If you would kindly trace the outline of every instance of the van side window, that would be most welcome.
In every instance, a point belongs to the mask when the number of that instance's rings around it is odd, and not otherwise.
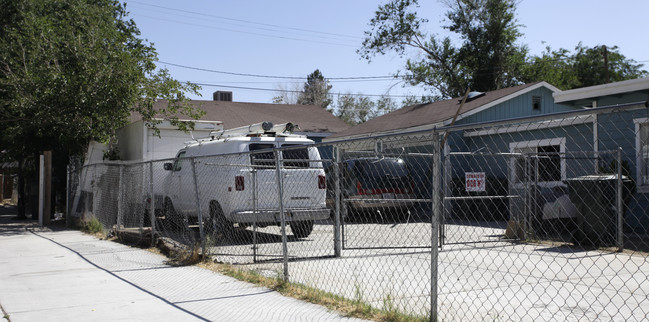
[[[258,144],[249,144],[249,151],[251,152],[250,159],[251,164],[257,166],[262,166],[259,168],[266,168],[275,167],[275,159],[273,151],[256,152],[256,151],[273,149],[276,146],[273,144]]]
[[[309,158],[308,147],[297,149],[290,149],[282,151],[282,156],[284,160],[284,166],[288,167],[297,168],[309,168],[309,161],[308,163]],[[286,147],[303,146],[302,144],[285,144],[281,147]],[[294,160],[296,161],[289,161]]]
[[[173,169],[174,173],[175,171],[179,171],[182,169],[182,165],[185,160],[181,158],[183,158],[186,152],[187,151],[183,151],[179,152],[175,160],[174,159]]]

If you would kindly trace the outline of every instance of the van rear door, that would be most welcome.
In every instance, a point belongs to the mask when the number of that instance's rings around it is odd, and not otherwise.
[[[326,182],[320,159],[318,150],[314,147],[310,147],[303,144],[287,143],[282,145],[284,149],[282,153],[283,167],[282,171],[283,187],[283,199],[285,208],[295,208],[308,209],[321,208],[325,207],[326,189]],[[308,160],[319,160],[316,162],[312,162]]]
[[[252,180],[253,184],[251,188],[252,198],[256,195],[256,204],[257,210],[273,210],[278,208],[278,192],[275,157],[274,153],[271,149],[276,147],[275,143],[249,143],[250,158],[250,162],[255,170],[254,176],[252,173],[250,178],[256,180],[256,183]],[[254,191],[256,188],[256,194]]]
[[[283,164],[281,175],[283,186],[283,198],[284,208],[288,210],[292,208],[310,209],[324,206],[325,198],[325,188],[324,171],[318,167],[321,162],[310,162],[306,160],[319,160],[319,154],[315,148],[293,143],[281,145],[289,149],[282,152],[281,157]],[[275,147],[275,143],[252,143],[248,146],[251,152],[251,164],[256,168],[257,208],[261,210],[279,210],[276,166],[273,151],[267,150]]]

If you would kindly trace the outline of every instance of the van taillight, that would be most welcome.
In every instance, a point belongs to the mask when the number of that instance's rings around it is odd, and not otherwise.
[[[238,191],[243,191],[245,188],[245,184],[244,177],[242,176],[235,176],[235,190]]]
[[[318,178],[318,188],[321,189],[326,189],[326,177],[323,175],[319,175]]]

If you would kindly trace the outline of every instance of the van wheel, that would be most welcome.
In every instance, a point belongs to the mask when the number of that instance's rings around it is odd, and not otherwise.
[[[176,212],[171,201],[171,200],[166,199],[163,205],[163,212],[165,220],[168,224],[167,226],[172,229],[180,230],[184,230],[185,226],[181,215]]]
[[[311,220],[307,221],[305,221],[293,222],[289,223],[294,236],[298,238],[305,238],[309,236],[313,230],[314,226],[314,222]]]
[[[216,236],[222,236],[224,240],[228,241],[232,240],[234,234],[234,230],[233,223],[226,219],[224,214],[222,208],[218,202],[211,201],[210,206],[210,227],[213,231]]]
[[[143,213],[143,221],[142,226],[145,227],[151,227],[150,212],[148,209],[145,209]]]

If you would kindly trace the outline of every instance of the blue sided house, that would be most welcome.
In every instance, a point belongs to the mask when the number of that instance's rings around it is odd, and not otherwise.
[[[620,154],[625,177],[632,179],[633,188],[630,196],[626,196],[626,229],[644,233],[649,222],[649,176],[649,116],[646,102],[649,98],[649,78],[645,78],[566,91],[562,91],[544,81],[481,93],[473,91],[463,104],[461,98],[408,106],[330,136],[325,141],[373,137],[384,135],[401,136],[417,131],[440,129],[446,133],[444,140],[443,167],[445,196],[533,196],[533,198],[501,198],[495,203],[473,202],[472,206],[479,209],[466,209],[467,203],[452,202],[446,211],[458,216],[486,209],[490,212],[500,209],[491,219],[514,218],[523,214],[540,223],[546,220],[575,217],[575,210],[568,201],[568,190],[571,180],[589,175],[615,172]],[[417,166],[412,170],[423,195],[430,195],[430,165],[430,161],[426,166]],[[486,178],[486,189],[475,191],[466,186],[468,173],[472,176],[478,174]],[[412,152],[431,151],[430,147],[414,143],[407,148]]]

